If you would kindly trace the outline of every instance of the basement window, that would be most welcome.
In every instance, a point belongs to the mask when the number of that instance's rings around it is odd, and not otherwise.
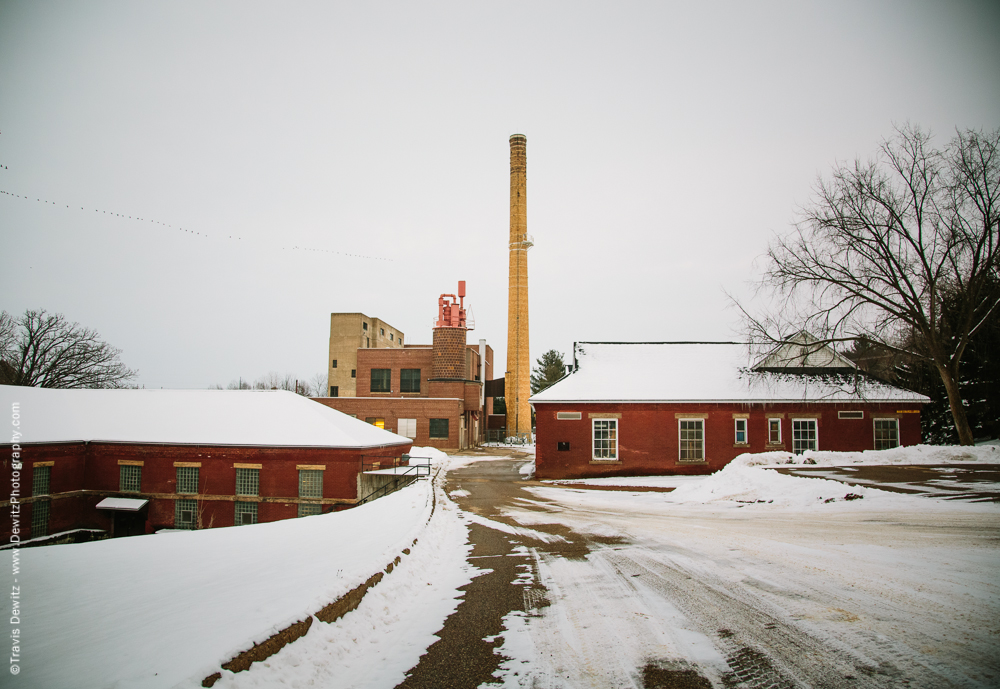
[[[180,499],[175,501],[175,523],[174,527],[178,529],[196,529],[197,500],[187,499]]]
[[[47,498],[33,503],[32,508],[31,538],[36,538],[48,535],[48,528],[50,516],[50,502]]]
[[[234,524],[238,526],[243,525],[256,524],[258,521],[258,505],[256,502],[236,501],[234,504]]]
[[[321,504],[313,503],[298,503],[298,517],[312,516],[321,514],[322,507]]]

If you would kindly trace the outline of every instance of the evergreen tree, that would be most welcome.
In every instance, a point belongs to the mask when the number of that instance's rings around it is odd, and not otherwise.
[[[566,375],[566,367],[564,363],[562,354],[553,349],[548,351],[539,358],[531,376],[531,388],[532,394],[538,393],[558,381]]]

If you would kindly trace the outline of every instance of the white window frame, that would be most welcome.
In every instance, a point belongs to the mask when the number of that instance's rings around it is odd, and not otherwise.
[[[767,428],[767,441],[768,445],[778,445],[782,444],[782,421],[781,417],[768,417],[767,420],[768,425]],[[775,441],[771,439],[771,426],[776,423],[777,424],[778,436],[777,440]]]
[[[743,417],[734,418],[734,444],[739,445],[749,445],[748,432],[748,419]],[[739,440],[740,431],[743,433],[743,441]],[[741,431],[740,426],[742,424],[743,427]]]
[[[416,440],[417,435],[417,420],[414,418],[399,418],[397,421],[397,434]]]
[[[900,446],[899,437],[899,422],[898,418],[892,417],[875,417],[873,420],[873,446],[875,450],[891,449]],[[878,427],[879,422],[892,422],[894,433],[895,444],[888,447],[879,447]]]
[[[593,418],[592,423],[592,461],[618,462],[618,418]],[[610,432],[610,437],[602,438],[597,438],[598,430],[605,433]]]
[[[706,452],[705,453],[706,430],[706,419],[702,418],[678,418],[678,461],[687,463],[692,462],[705,462]],[[700,436],[698,443],[699,457],[684,457],[685,448],[684,446],[685,440],[683,437],[684,430],[682,427],[684,423],[691,423],[693,422],[699,425]],[[689,438],[686,442],[693,442]],[[691,448],[687,448],[689,452]]]
[[[806,451],[811,450],[818,450],[819,441],[818,424],[818,419],[814,418],[791,418],[792,430],[792,450],[793,454],[802,454]],[[800,440],[796,438],[796,424],[800,423],[811,424],[814,436],[813,440],[813,446],[801,450],[797,449],[801,446]]]

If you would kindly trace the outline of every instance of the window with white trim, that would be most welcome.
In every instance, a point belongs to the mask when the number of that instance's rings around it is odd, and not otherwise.
[[[735,444],[748,444],[747,433],[747,418],[734,418],[735,426]]]
[[[175,501],[175,523],[174,528],[179,529],[196,529],[197,523],[197,501],[190,499],[179,499]]]
[[[234,502],[234,524],[238,526],[241,525],[256,524],[258,519],[258,503],[254,502],[240,501]]]
[[[704,461],[704,419],[679,419],[679,461]]]
[[[899,446],[898,429],[898,420],[895,418],[874,418],[874,450],[880,450],[891,449]]]
[[[401,418],[397,420],[397,434],[413,439],[416,439],[416,419],[409,419]]]
[[[808,450],[818,450],[818,424],[816,419],[792,419],[793,444],[792,450],[794,454],[801,454]]]
[[[236,468],[236,495],[255,496],[259,495],[259,469],[253,468]]]
[[[611,419],[592,419],[593,425],[592,429],[593,435],[593,460],[617,461],[617,433],[618,419]]]
[[[141,477],[142,467],[131,465],[120,465],[120,492],[139,492],[141,485]]]
[[[768,444],[774,445],[782,443],[781,434],[781,418],[768,418]]]

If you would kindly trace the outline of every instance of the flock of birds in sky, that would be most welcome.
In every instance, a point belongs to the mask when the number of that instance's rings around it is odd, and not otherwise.
[[[112,211],[94,209],[95,213],[110,215],[118,218],[144,222],[148,222],[191,235],[203,238],[211,238],[208,234],[180,227],[176,227],[167,223],[151,219],[144,219],[137,216],[132,216]],[[356,254],[320,248],[296,246],[282,247],[282,250],[288,250],[318,252],[333,254],[353,258],[357,258],[380,261],[393,261],[393,259],[367,255]],[[0,194],[6,195],[12,198],[17,198],[30,201],[30,197],[13,193],[5,190],[0,190]],[[70,205],[42,199],[37,197],[35,201],[55,206],[62,205],[69,209]],[[241,236],[227,235],[228,240],[246,241]],[[82,205],[79,210],[88,210]],[[224,235],[210,235],[220,237]],[[2,169],[8,169],[4,165]]]

